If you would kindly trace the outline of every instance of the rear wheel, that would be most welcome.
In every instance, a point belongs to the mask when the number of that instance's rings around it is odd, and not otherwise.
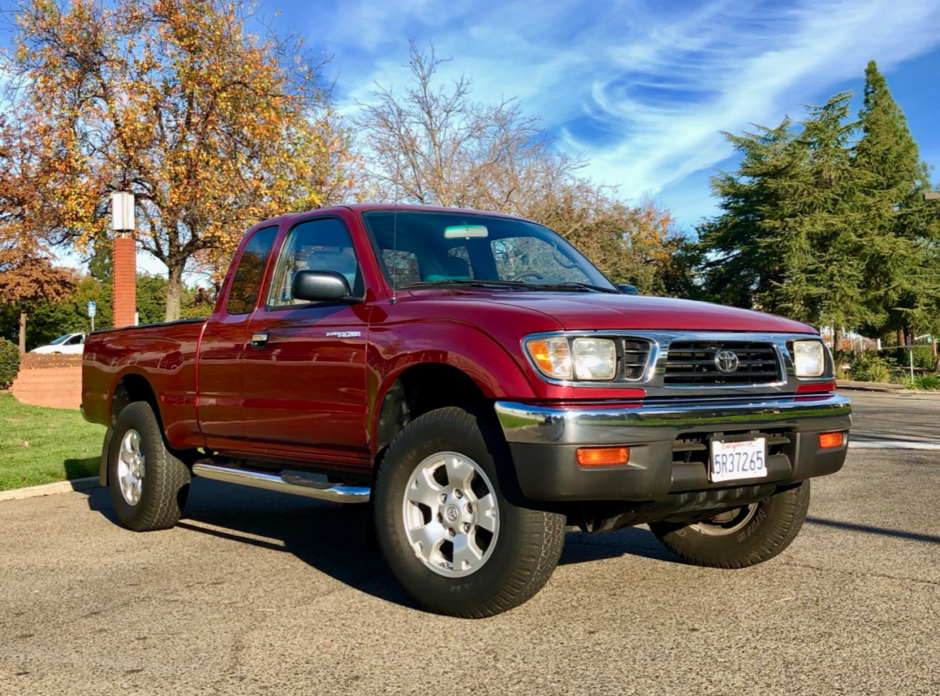
[[[489,424],[461,409],[451,407],[433,411],[416,419],[393,441],[378,470],[374,490],[374,506],[377,538],[386,560],[400,583],[424,608],[439,613],[468,618],[478,618],[497,614],[519,605],[533,596],[548,580],[557,563],[564,540],[565,516],[527,509],[511,502],[504,488],[512,483],[499,476],[496,459],[509,455],[497,432]]]
[[[135,531],[148,531],[173,527],[181,516],[189,490],[190,474],[188,467],[166,447],[159,422],[151,406],[139,400],[128,405],[119,415],[111,442],[109,456],[109,483],[112,502],[122,526]]]
[[[807,515],[810,498],[810,483],[808,479],[796,486],[779,492],[764,501],[720,513],[712,518],[692,524],[678,524],[665,522],[649,523],[650,529],[661,543],[685,562],[701,566],[725,568],[744,568],[769,560],[786,549],[798,534]]]

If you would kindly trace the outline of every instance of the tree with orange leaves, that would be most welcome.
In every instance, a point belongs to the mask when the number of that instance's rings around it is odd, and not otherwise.
[[[36,145],[36,132],[27,114],[15,119],[0,118],[0,304],[11,305],[19,311],[19,351],[25,353],[27,320],[30,309],[43,300],[57,301],[71,295],[77,276],[72,270],[54,266],[47,243],[40,232],[48,213],[43,197],[39,194],[39,182],[45,178],[44,168],[48,165],[40,155],[40,150]]]
[[[20,95],[37,119],[42,157],[48,165],[42,184],[51,214],[42,222],[55,239],[85,249],[94,238],[107,232],[109,192],[126,189],[136,194],[137,238],[140,246],[168,266],[167,321],[179,318],[183,271],[192,260],[219,264],[229,257],[248,225],[272,215],[320,207],[351,183],[343,172],[347,157],[347,138],[331,109],[330,88],[323,80],[323,65],[295,39],[282,40],[268,31],[262,38],[247,31],[255,5],[217,0],[21,0],[17,8],[16,56],[7,69],[19,78]]]

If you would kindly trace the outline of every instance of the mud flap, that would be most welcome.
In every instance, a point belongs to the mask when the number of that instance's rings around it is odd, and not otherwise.
[[[108,484],[108,470],[110,450],[111,441],[113,436],[113,429],[109,426],[106,430],[102,447],[102,451],[99,468],[99,485],[106,487]]]

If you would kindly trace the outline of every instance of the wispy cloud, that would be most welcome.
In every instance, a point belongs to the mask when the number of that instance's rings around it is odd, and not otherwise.
[[[786,112],[798,112],[797,105],[848,79],[858,78],[871,57],[887,70],[940,45],[940,4],[923,0],[836,0],[669,2],[645,0],[576,4],[559,0],[502,0],[466,2],[351,0],[318,19],[341,72],[340,95],[347,106],[368,98],[372,82],[403,85],[407,36],[433,42],[440,56],[454,57],[442,72],[447,77],[463,73],[473,76],[476,98],[489,100],[518,95],[527,111],[541,115],[563,149],[586,154],[591,160],[590,174],[599,181],[620,186],[622,196],[635,197],[646,191],[658,192],[727,158],[731,151],[717,132],[738,130],[752,123],[776,124]]]

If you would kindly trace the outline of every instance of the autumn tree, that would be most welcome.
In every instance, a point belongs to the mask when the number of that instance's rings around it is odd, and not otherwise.
[[[179,317],[183,272],[197,255],[205,263],[223,263],[249,225],[272,215],[320,207],[346,186],[346,136],[333,113],[329,86],[324,83],[321,63],[295,39],[283,40],[267,30],[262,37],[251,34],[254,4],[216,0],[21,0],[17,7],[16,59],[5,68],[18,77],[24,99],[43,126],[43,157],[56,165],[45,192],[57,215],[51,223],[58,240],[84,249],[106,231],[109,192],[131,190],[137,198],[137,238],[141,247],[167,265],[169,278],[165,316],[168,321]]]
[[[362,105],[355,123],[361,140],[363,173],[357,193],[358,198],[496,211],[519,215],[543,223],[577,245],[612,281],[636,283],[644,292],[664,291],[665,284],[658,278],[681,239],[669,212],[651,200],[634,207],[620,200],[615,189],[599,187],[580,174],[586,163],[583,159],[558,152],[537,117],[526,116],[515,98],[488,105],[471,99],[472,81],[464,76],[449,84],[441,82],[438,72],[443,61],[432,50],[423,53],[412,40],[409,44],[410,85],[400,91],[378,85],[370,102]]]
[[[45,202],[39,191],[40,182],[44,181],[46,162],[42,159],[37,143],[35,125],[29,115],[20,113],[13,119],[0,118],[0,303],[14,308],[19,315],[18,330],[20,352],[25,352],[27,319],[31,309],[44,300],[58,300],[68,296],[74,287],[75,275],[71,270],[54,266],[51,254],[41,233],[42,221],[46,218]]]

